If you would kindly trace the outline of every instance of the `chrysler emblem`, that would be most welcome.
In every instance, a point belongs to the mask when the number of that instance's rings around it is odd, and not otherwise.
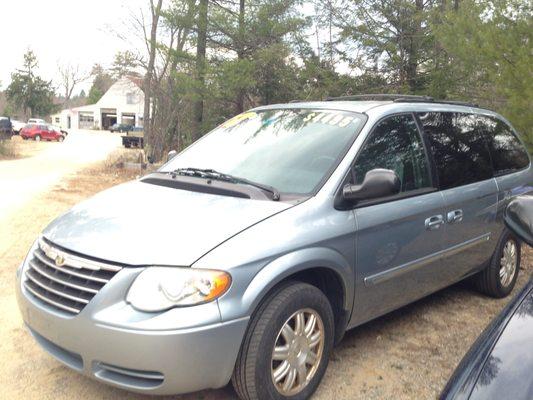
[[[65,262],[65,260],[63,256],[59,255],[55,258],[55,262],[56,266],[63,266]]]

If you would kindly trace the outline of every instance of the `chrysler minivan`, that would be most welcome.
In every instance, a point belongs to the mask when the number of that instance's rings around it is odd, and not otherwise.
[[[155,172],[105,191],[81,203],[51,223],[37,239],[17,273],[17,294],[21,314],[34,339],[49,353],[68,366],[92,378],[124,389],[149,394],[175,394],[222,387],[231,381],[241,399],[306,399],[314,392],[324,374],[333,345],[341,340],[344,332],[467,277],[484,294],[501,298],[513,291],[520,265],[520,241],[505,228],[502,217],[506,204],[517,195],[532,191],[533,175],[528,154],[510,123],[494,112],[464,103],[437,101],[427,97],[374,95],[259,107],[232,118],[177,155]]]

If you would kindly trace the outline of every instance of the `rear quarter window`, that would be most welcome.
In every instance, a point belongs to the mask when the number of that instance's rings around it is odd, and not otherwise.
[[[497,118],[489,116],[477,115],[479,129],[485,137],[487,142],[490,153],[495,174],[500,175],[514,172],[526,168],[529,164],[529,157],[524,147],[513,131],[511,127],[501,120]]]
[[[440,189],[448,189],[492,178],[493,174],[491,159],[485,139],[477,127],[477,117],[472,114],[453,112],[431,112],[417,114],[430,144],[437,170]]]

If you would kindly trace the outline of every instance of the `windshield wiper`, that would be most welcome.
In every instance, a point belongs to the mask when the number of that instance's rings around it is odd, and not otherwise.
[[[243,184],[255,187],[272,194],[272,200],[278,201],[280,198],[280,192],[272,186],[259,183],[247,179],[224,173],[212,169],[190,168],[180,168],[169,172],[173,176],[178,175],[199,177],[209,179],[216,180],[238,184]]]

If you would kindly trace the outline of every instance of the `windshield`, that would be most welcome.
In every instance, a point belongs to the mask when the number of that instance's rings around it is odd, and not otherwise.
[[[229,120],[186,149],[160,169],[165,173],[181,168],[194,168],[211,169],[273,187],[284,193],[309,194],[315,191],[324,179],[337,164],[364,123],[364,115],[348,112],[324,110],[300,109],[277,109],[243,113]]]

